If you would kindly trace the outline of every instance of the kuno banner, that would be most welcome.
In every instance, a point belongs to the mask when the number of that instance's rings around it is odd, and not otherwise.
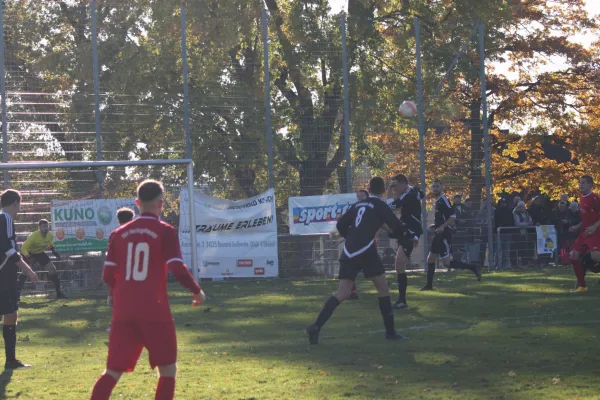
[[[288,202],[289,210],[289,221],[290,233],[293,235],[327,233],[335,232],[337,220],[357,201],[356,194],[353,193],[349,194],[338,194],[318,196],[290,197]]]
[[[225,200],[196,192],[194,196],[198,261],[201,278],[250,277],[278,277],[278,261],[277,230],[274,191],[271,189],[255,197],[238,201]],[[188,191],[184,189],[181,193],[179,230],[182,250],[186,264],[191,266],[191,243],[188,210]]]
[[[137,209],[135,205],[135,199],[114,199],[71,201],[53,200],[51,206],[51,221],[55,239],[54,245],[58,252],[67,252],[106,251],[109,237],[113,230],[119,227],[115,212],[122,207],[129,207],[137,213]]]

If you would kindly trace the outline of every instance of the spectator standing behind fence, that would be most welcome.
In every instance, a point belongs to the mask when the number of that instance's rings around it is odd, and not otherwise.
[[[534,226],[547,225],[548,223],[548,215],[545,208],[542,196],[536,196],[533,200],[529,207],[528,211],[531,217]]]
[[[526,228],[531,228],[533,225],[533,221],[531,216],[526,208],[525,203],[520,200],[513,212],[514,225],[523,229],[513,235],[513,239],[512,241],[517,252],[517,259],[521,261],[521,265],[525,265],[529,262],[533,255],[533,251],[530,238],[531,235]]]
[[[508,229],[497,230],[500,228],[508,228],[514,226],[514,219],[512,210],[509,208],[507,199],[503,197],[498,200],[497,206],[494,212],[494,233],[499,240],[495,241],[499,243],[498,258],[496,268],[501,270],[504,269],[510,269],[510,263],[516,266],[516,258],[511,261],[510,252],[511,248],[510,244],[512,231]]]
[[[572,243],[572,236],[569,229],[579,223],[574,223],[574,215],[570,212],[567,203],[561,199],[553,212],[551,218],[551,222],[555,227],[557,235],[558,247],[560,263],[563,264],[569,264],[569,254]]]
[[[513,204],[512,208],[515,209],[517,207],[518,203],[522,201],[521,197],[519,196],[515,196],[513,199]]]

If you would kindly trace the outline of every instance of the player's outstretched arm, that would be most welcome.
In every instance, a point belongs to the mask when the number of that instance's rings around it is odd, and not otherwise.
[[[163,239],[163,250],[167,260],[166,264],[171,272],[179,283],[185,288],[192,292],[194,299],[192,306],[198,306],[204,303],[205,299],[204,293],[190,272],[188,268],[183,262],[181,250],[177,232],[172,226],[166,224]]]
[[[18,268],[19,268],[26,273],[30,281],[35,282],[39,281],[38,280],[38,276],[37,275],[25,261],[19,257],[19,261],[16,264]]]
[[[206,297],[204,293],[201,288],[195,280],[188,268],[181,259],[173,259],[168,261],[169,270],[172,272],[176,280],[185,288],[192,292],[194,299],[192,306],[198,306],[204,303]]]

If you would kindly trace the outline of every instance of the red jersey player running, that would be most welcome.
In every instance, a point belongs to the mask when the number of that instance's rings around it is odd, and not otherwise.
[[[205,295],[183,262],[177,233],[174,227],[159,220],[163,204],[163,185],[157,181],[146,180],[137,187],[137,204],[141,212],[140,217],[133,221],[116,229],[110,236],[103,276],[103,280],[113,291],[113,314],[109,339],[107,368],[94,385],[91,400],[109,399],[112,391],[123,372],[133,371],[143,348],[147,347],[151,368],[158,366],[160,376],[155,399],[169,400],[174,398],[177,349],[175,327],[168,300],[167,289],[167,271],[170,270],[178,281],[193,293],[194,300],[192,305],[197,306],[204,302]]]
[[[592,176],[585,175],[580,178],[579,186],[581,194],[579,206],[582,223],[578,226],[571,228],[574,231],[583,228],[572,248],[571,259],[577,279],[577,287],[573,292],[588,292],[585,281],[585,272],[589,269],[597,273],[596,267],[600,260],[600,218],[600,196],[592,191],[594,182]]]

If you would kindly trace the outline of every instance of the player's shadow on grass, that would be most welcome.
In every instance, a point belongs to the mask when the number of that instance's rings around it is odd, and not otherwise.
[[[0,375],[0,399],[5,399],[6,397],[6,392],[8,384],[11,382],[12,376],[14,371],[12,370],[4,370]]]
[[[47,299],[46,301],[42,302],[23,302],[23,301],[19,303],[19,308],[22,309],[42,309],[48,307],[48,305],[55,302],[55,300],[51,299]]]

